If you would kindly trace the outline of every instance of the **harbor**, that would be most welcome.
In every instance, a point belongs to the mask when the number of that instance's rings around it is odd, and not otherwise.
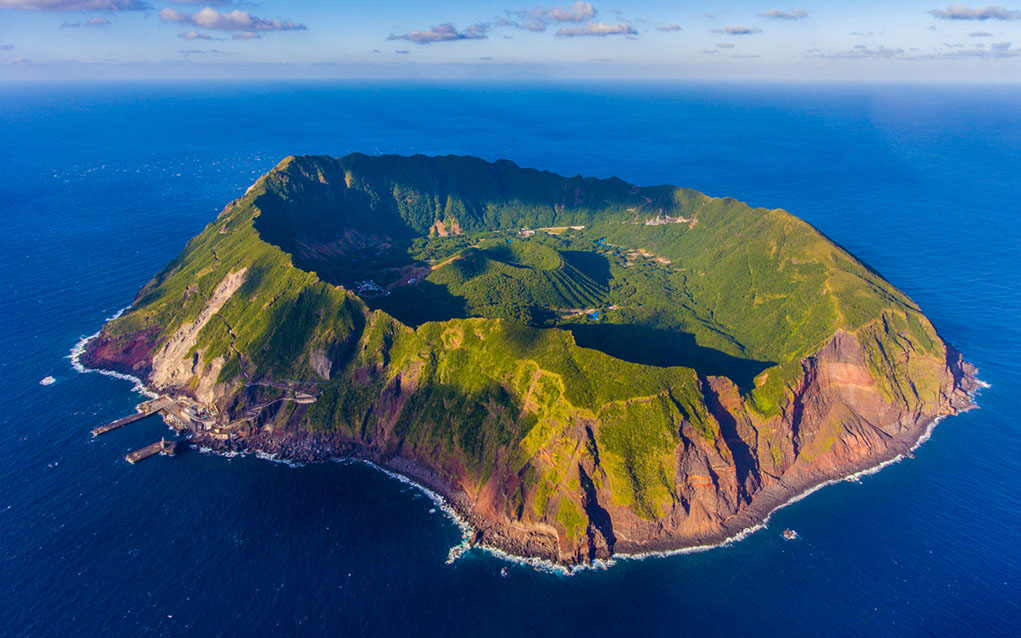
[[[130,453],[125,456],[125,460],[132,464],[158,454],[162,454],[168,456],[175,456],[180,442],[178,441],[168,441],[161,439],[162,440]]]
[[[168,396],[164,395],[142,403],[136,407],[136,413],[116,420],[92,430],[93,437],[112,431],[161,412],[170,419],[202,421],[206,420],[190,407],[178,405],[177,401]],[[161,440],[127,454],[124,459],[132,464],[158,454],[169,456],[175,456],[182,444],[181,440]]]
[[[119,428],[152,415],[166,409],[172,405],[173,400],[166,396],[162,396],[150,401],[144,402],[138,406],[136,413],[96,428],[92,429],[92,436],[98,436]]]
[[[318,397],[314,394],[288,386],[273,386],[283,391],[282,395],[250,409],[245,417],[231,422],[213,406],[199,402],[185,395],[176,397],[164,395],[139,404],[134,413],[93,429],[93,437],[113,431],[156,414],[160,414],[167,425],[176,431],[184,433],[187,437],[196,436],[202,441],[213,443],[228,443],[237,436],[247,436],[259,427],[258,422],[259,413],[265,408],[282,401],[289,401],[302,406],[314,403]],[[132,464],[158,454],[173,456],[188,445],[187,439],[163,440],[126,454],[125,459]]]

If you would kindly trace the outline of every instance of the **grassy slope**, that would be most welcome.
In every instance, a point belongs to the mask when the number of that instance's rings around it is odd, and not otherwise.
[[[428,233],[437,220],[467,230],[586,224],[585,236],[623,247],[642,248],[672,261],[658,277],[623,278],[624,288],[607,289],[570,263],[566,279],[553,276],[566,270],[562,253],[537,247],[485,245],[475,249],[475,261],[444,271],[447,286],[478,286],[474,299],[494,290],[493,281],[465,276],[464,267],[494,276],[518,262],[534,266],[536,289],[553,304],[584,304],[616,297],[652,300],[643,311],[654,316],[671,303],[687,304],[683,324],[703,345],[779,363],[760,375],[750,403],[763,415],[775,415],[801,375],[801,359],[820,348],[838,327],[859,334],[875,376],[890,398],[911,406],[933,397],[924,375],[925,358],[938,356],[942,343],[911,301],[805,223],[781,211],[767,211],[673,187],[635,188],[618,180],[570,178],[467,158],[372,158],[356,155],[340,159],[289,157],[188,244],[183,252],[141,292],[130,312],[106,327],[112,337],[155,325],[164,339],[199,314],[212,290],[229,272],[248,267],[246,282],[202,332],[196,350],[203,358],[228,357],[220,381],[237,385],[260,379],[317,381],[320,398],[305,414],[305,427],[332,430],[364,442],[383,436],[387,426],[408,449],[464,474],[479,488],[501,462],[522,478],[518,503],[525,518],[557,520],[569,534],[578,534],[584,516],[572,467],[580,459],[598,456],[604,473],[593,480],[608,483],[616,501],[651,519],[674,499],[674,453],[686,421],[708,442],[718,437],[718,425],[705,409],[694,370],[629,363],[577,345],[566,331],[537,329],[500,319],[457,319],[410,328],[293,263],[300,242],[328,242],[349,227],[403,241]],[[398,374],[415,379],[418,387],[396,423],[386,424],[369,409]],[[621,222],[662,212],[696,218],[698,222],[649,226]],[[329,383],[317,378],[309,361],[313,351],[325,352],[335,367]],[[650,281],[662,281],[666,291],[650,292]],[[595,424],[590,442],[580,424]]]

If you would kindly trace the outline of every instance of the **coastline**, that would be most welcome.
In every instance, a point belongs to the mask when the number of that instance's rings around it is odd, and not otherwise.
[[[260,446],[261,437],[248,437],[241,440],[241,448],[203,437],[194,438],[194,432],[184,427],[177,427],[165,418],[168,429],[187,432],[200,451],[231,457],[252,454],[259,459],[298,467],[307,463],[330,461],[346,464],[361,463],[419,490],[447,515],[461,531],[462,542],[450,549],[446,563],[451,564],[474,547],[500,559],[558,575],[570,575],[578,571],[610,568],[618,561],[631,561],[705,552],[739,542],[767,527],[773,514],[828,486],[842,482],[856,482],[904,459],[930,439],[935,428],[948,414],[921,419],[916,427],[897,435],[892,445],[894,456],[883,459],[881,454],[853,466],[850,473],[834,477],[812,475],[792,484],[781,483],[764,489],[759,495],[759,503],[753,504],[737,516],[733,524],[725,524],[725,533],[703,539],[694,539],[696,544],[663,542],[639,551],[631,551],[626,546],[605,559],[598,558],[586,563],[566,564],[545,558],[515,553],[514,549],[500,547],[481,540],[481,535],[487,527],[470,514],[470,508],[458,499],[455,490],[438,475],[414,461],[399,456],[384,460],[367,449],[348,443],[351,453],[342,455],[311,455],[306,458],[294,458],[282,455],[283,445],[274,450]],[[125,373],[85,366],[80,359],[90,341],[100,335],[98,331],[76,342],[68,356],[74,369],[81,374],[94,372],[133,383],[132,390],[148,398],[159,396],[139,378]],[[970,404],[962,412],[977,408],[976,398],[979,392],[990,386],[978,378],[978,370],[963,372],[961,387],[966,391]],[[127,309],[122,309],[107,321],[117,317]]]
[[[720,541],[705,545],[658,550],[629,554],[625,552],[615,555],[626,560],[640,560],[652,557],[661,557],[702,552],[730,545],[741,541],[759,531],[767,528],[772,515],[778,511],[803,500],[812,494],[826,487],[844,482],[860,483],[862,477],[876,474],[886,467],[902,461],[912,452],[929,439],[935,428],[946,416],[931,418],[928,424],[913,446],[905,451],[898,453],[893,457],[872,465],[865,463],[862,468],[842,477],[825,479],[817,483],[809,481],[803,483],[808,486],[799,491],[792,487],[794,494],[787,499],[772,507],[760,522],[744,528]],[[749,516],[753,513],[749,509]]]
[[[85,366],[81,361],[81,357],[85,352],[88,344],[102,333],[102,327],[94,333],[81,338],[72,348],[66,358],[70,360],[72,368],[80,374],[95,373],[133,383],[132,391],[151,399],[160,396],[148,388],[142,379],[133,375],[106,369]],[[104,320],[103,324],[118,318],[132,306],[128,305],[117,311],[112,315]]]

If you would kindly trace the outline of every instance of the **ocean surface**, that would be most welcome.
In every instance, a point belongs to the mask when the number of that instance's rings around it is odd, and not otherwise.
[[[1021,440],[1017,405],[1021,393],[1021,88],[682,84],[578,85],[212,83],[0,85],[0,635],[502,635],[1017,636],[1021,625]],[[139,399],[130,382],[72,369],[71,348],[131,301],[138,289],[255,179],[288,154],[470,154],[573,175],[616,176],[642,185],[669,183],[793,212],[860,257],[917,301],[944,337],[981,369],[981,409],[943,421],[914,456],[858,481],[833,484],[775,513],[767,527],[730,546],[695,554],[627,561],[566,576],[506,561],[476,549],[447,565],[448,550],[462,539],[460,529],[424,494],[365,465],[333,463],[294,467],[253,457],[226,458],[196,451],[128,466],[123,455],[168,433],[155,417],[92,440],[89,429],[131,412]],[[785,527],[797,529],[801,540],[782,540]]]

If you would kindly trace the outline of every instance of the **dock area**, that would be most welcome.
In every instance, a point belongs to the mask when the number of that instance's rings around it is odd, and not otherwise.
[[[97,436],[137,421],[167,408],[173,403],[169,397],[163,396],[141,404],[139,405],[138,412],[105,425],[92,429],[92,435]]]
[[[167,394],[139,404],[136,408],[136,413],[122,418],[92,430],[92,435],[96,436],[109,432],[158,413],[162,413],[167,424],[179,431],[197,428],[204,429],[213,429],[216,423],[216,411],[210,412],[209,408],[185,397],[173,398]],[[132,464],[158,454],[173,456],[179,451],[188,447],[187,440],[167,440],[162,437],[160,441],[128,453],[124,458]]]
[[[174,456],[177,450],[178,441],[168,441],[161,439],[162,440],[130,453],[125,456],[125,460],[133,464],[157,454],[163,454],[167,456]]]

